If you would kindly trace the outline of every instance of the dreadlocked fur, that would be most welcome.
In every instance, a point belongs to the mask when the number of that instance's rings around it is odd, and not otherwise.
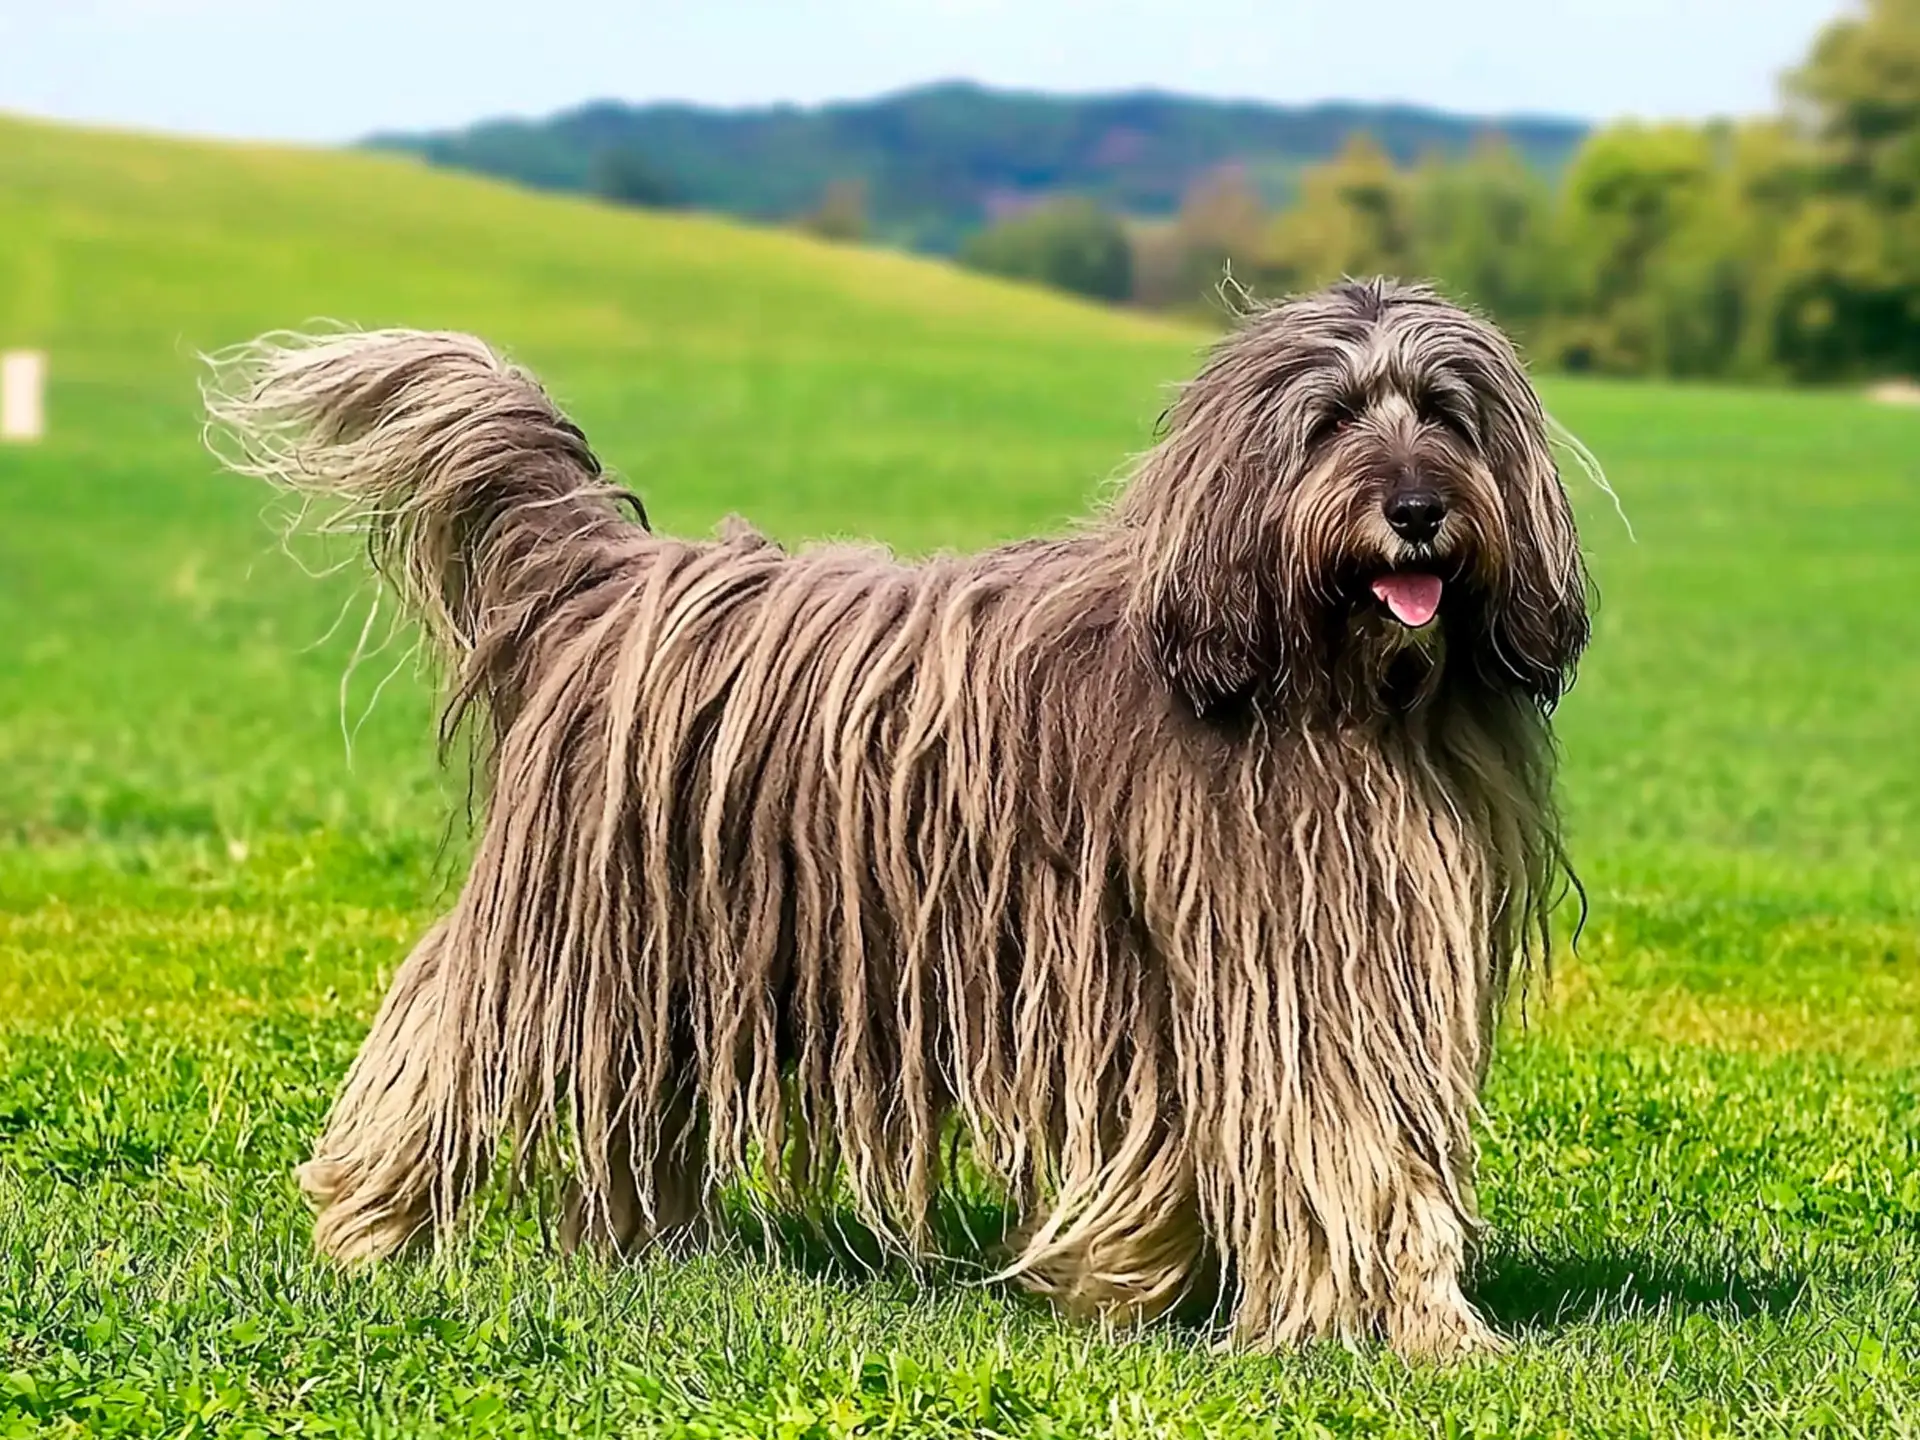
[[[1018,1210],[1005,1272],[1075,1312],[1143,1319],[1219,1286],[1242,1344],[1382,1333],[1406,1353],[1446,1354],[1495,1344],[1458,1283],[1475,1221],[1471,1121],[1508,979],[1541,947],[1562,864],[1551,794],[1550,712],[1587,637],[1586,580],[1541,408],[1505,338],[1427,290],[1378,280],[1260,309],[1217,347],[1116,503],[1069,537],[908,564],[870,547],[785,550],[739,525],[698,544],[653,534],[534,380],[467,336],[405,332],[266,338],[220,362],[208,403],[234,468],[344,505],[453,672],[447,725],[481,714],[490,802],[460,899],[403,964],[302,1176],[327,1254],[376,1257],[451,1221],[503,1152],[566,1175],[572,1238],[625,1250],[700,1237],[721,1185],[749,1174],[795,1211],[844,1194],[867,1223],[911,1253],[931,1252],[945,1130],[957,1129]],[[1374,581],[1411,566],[1445,583],[1437,620],[1402,624]],[[1438,532],[1410,543],[1385,516],[1414,483],[1443,499]]]

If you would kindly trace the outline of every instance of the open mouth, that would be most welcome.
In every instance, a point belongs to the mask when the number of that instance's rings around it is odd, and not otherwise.
[[[1432,621],[1440,606],[1444,585],[1442,577],[1429,572],[1413,570],[1396,570],[1378,576],[1371,583],[1372,593],[1397,621],[1411,629],[1420,629]]]

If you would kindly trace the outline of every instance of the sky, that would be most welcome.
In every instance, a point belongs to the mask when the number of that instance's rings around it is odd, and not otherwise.
[[[1288,103],[1333,99],[1409,102],[1477,114],[1546,113],[1588,118],[1690,118],[1771,109],[1780,72],[1796,64],[1839,0],[979,0],[205,0],[0,0],[0,110],[138,128],[222,136],[325,142],[352,140],[376,130],[452,127],[486,116],[547,114],[591,99],[690,100],[731,105],[863,97],[938,78],[1071,92],[1145,88]]]

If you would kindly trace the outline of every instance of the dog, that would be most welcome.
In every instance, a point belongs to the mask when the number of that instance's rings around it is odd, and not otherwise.
[[[1132,477],[1090,520],[1063,536],[908,563],[872,547],[783,548],[734,521],[710,542],[662,537],[534,379],[470,336],[399,331],[266,337],[220,359],[207,391],[211,426],[231,467],[340,506],[451,671],[443,739],[477,719],[484,813],[462,892],[401,966],[301,1176],[325,1254],[376,1258],[447,1227],[508,1154],[514,1177],[563,1184],[567,1242],[622,1252],[699,1242],[730,1183],[795,1212],[841,1202],[906,1255],[929,1255],[957,1135],[1011,1208],[1004,1274],[1076,1315],[1143,1321],[1210,1295],[1232,1344],[1267,1349],[1323,1336],[1440,1358],[1500,1346],[1461,1288],[1476,1234],[1474,1120],[1503,996],[1550,942],[1549,917],[1570,877],[1555,815],[1550,718],[1589,636],[1590,586],[1542,406],[1503,334],[1425,287],[1354,281],[1251,311],[1182,390]]]

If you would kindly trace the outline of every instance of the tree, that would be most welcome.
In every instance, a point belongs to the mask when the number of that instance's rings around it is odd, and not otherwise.
[[[991,273],[1039,282],[1096,299],[1115,301],[1127,299],[1132,287],[1132,256],[1127,234],[1118,220],[1089,199],[1070,197],[1045,202],[977,233],[963,247],[960,258],[966,265]]]
[[[654,165],[639,148],[631,145],[615,145],[599,151],[592,162],[590,185],[594,193],[613,203],[648,208],[668,208],[684,203],[685,197],[676,183]]]
[[[1372,137],[1362,132],[1351,139],[1336,158],[1303,173],[1299,203],[1281,215],[1271,229],[1266,258],[1274,280],[1296,290],[1321,286],[1345,276],[1385,275],[1407,277],[1418,275],[1410,184]]]
[[[1835,20],[1821,33],[1807,62],[1788,79],[1789,94],[1820,141],[1830,187],[1865,198],[1886,210],[1906,210],[1920,198],[1920,0],[1870,0],[1863,13]]]
[[[1726,138],[1720,195],[1711,207],[1726,251],[1735,256],[1741,279],[1741,318],[1737,344],[1727,369],[1755,378],[1797,372],[1801,366],[1791,357],[1793,324],[1789,317],[1797,303],[1785,259],[1808,203],[1812,156],[1803,134],[1783,120],[1760,120],[1733,127]]]
[[[1198,293],[1190,274],[1190,256],[1175,220],[1135,220],[1126,225],[1130,254],[1131,283],[1130,298],[1133,303],[1149,309],[1168,309],[1190,305]]]
[[[1627,123],[1596,132],[1581,148],[1565,179],[1561,208],[1562,235],[1569,257],[1569,293],[1555,348],[1561,361],[1573,367],[1632,373],[1670,370],[1679,354],[1696,355],[1703,343],[1675,308],[1687,286],[1703,284],[1712,265],[1708,254],[1713,216],[1708,204],[1715,191],[1714,152],[1705,132],[1692,126]]]
[[[1173,231],[1180,253],[1181,288],[1184,299],[1204,298],[1230,276],[1243,283],[1255,283],[1266,269],[1266,233],[1271,222],[1243,165],[1231,164],[1210,169],[1185,192]]]
[[[1517,336],[1530,340],[1539,334],[1563,287],[1560,249],[1553,225],[1553,193],[1546,180],[1528,167],[1506,141],[1488,136],[1463,160],[1430,160],[1418,168],[1411,180],[1411,221],[1416,270],[1434,279],[1443,289],[1489,313]]]
[[[1838,19],[1821,33],[1806,64],[1789,79],[1789,92],[1814,146],[1810,197],[1782,245],[1778,342],[1788,368],[1804,376],[1828,375],[1850,370],[1920,369],[1920,0],[1871,0],[1862,13]]]
[[[1916,361],[1909,333],[1917,318],[1910,311],[1912,285],[1889,242],[1885,215],[1860,196],[1817,194],[1793,216],[1781,239],[1777,257],[1769,349],[1788,373],[1808,381],[1864,370],[1915,368]]]
[[[815,208],[800,218],[800,227],[822,239],[841,242],[858,242],[868,233],[866,181],[856,178],[842,178],[828,182]]]

